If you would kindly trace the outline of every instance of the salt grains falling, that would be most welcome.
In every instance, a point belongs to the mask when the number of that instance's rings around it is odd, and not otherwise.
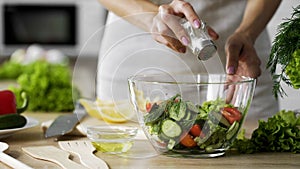
[[[222,82],[225,80],[223,79],[216,79],[216,77],[222,78],[221,77],[223,76],[213,76],[213,74],[225,74],[225,70],[222,62],[219,56],[218,52],[216,52],[212,57],[207,60],[203,61],[202,62],[207,72],[210,76],[209,77],[208,82]],[[213,100],[217,99],[212,97],[217,95],[217,93],[224,93],[219,91],[221,90],[226,90],[222,87],[225,85],[218,85],[218,88],[217,85],[208,85],[208,89],[207,96],[206,100]]]

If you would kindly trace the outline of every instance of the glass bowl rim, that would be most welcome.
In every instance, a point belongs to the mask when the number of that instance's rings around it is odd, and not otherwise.
[[[90,132],[97,133],[107,133],[105,134],[110,133],[116,134],[131,133],[137,133],[138,129],[138,127],[134,126],[127,126],[117,125],[119,126],[113,125],[114,126],[106,125],[98,125],[94,126],[88,126],[87,128],[87,132],[90,133]],[[100,130],[103,129],[103,131]],[[117,130],[119,131],[116,131]]]
[[[229,81],[223,80],[219,82],[205,82],[201,81],[197,82],[177,81],[167,80],[148,80],[145,78],[156,77],[162,77],[167,75],[165,74],[140,74],[131,76],[128,78],[128,82],[131,83],[136,83],[136,82],[148,84],[173,84],[192,85],[198,85],[217,84],[232,84],[251,83],[255,83],[256,81],[256,79],[251,77],[238,75],[234,74],[235,75],[223,74],[212,74],[203,73],[199,73],[195,74],[183,74],[171,75],[171,77],[177,76],[175,77],[182,76],[195,76],[193,77],[207,76],[205,77],[213,76],[228,77],[226,76],[235,77],[241,79],[237,81]]]

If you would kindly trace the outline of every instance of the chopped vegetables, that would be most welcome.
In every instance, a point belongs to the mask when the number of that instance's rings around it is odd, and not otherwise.
[[[174,121],[167,119],[162,122],[161,129],[164,135],[170,138],[174,138],[180,136],[180,135],[182,131],[180,126]]]
[[[160,145],[165,145],[165,147],[171,151],[182,150],[187,150],[191,149],[195,150],[210,152],[216,149],[227,149],[233,139],[237,134],[240,128],[240,122],[242,119],[242,113],[236,108],[229,104],[225,104],[225,102],[219,99],[202,103],[202,105],[196,105],[189,101],[183,101],[180,95],[176,95],[169,99],[158,103],[152,103],[151,109],[144,117],[145,124],[148,128],[149,133],[156,138]],[[222,111],[226,111],[226,115],[223,115]]]
[[[146,105],[146,111],[149,112],[151,110],[152,106],[150,102],[147,102]]]
[[[201,126],[198,124],[194,124],[190,130],[191,131],[189,131],[191,135],[195,137],[199,137],[203,138],[205,136],[201,129]]]
[[[221,113],[227,120],[230,124],[232,124],[236,121],[240,121],[242,117],[242,115],[236,108],[228,107],[224,107],[221,111]]]
[[[180,142],[182,145],[188,148],[191,148],[197,146],[197,144],[194,140],[193,137],[189,134],[183,134],[181,137]]]

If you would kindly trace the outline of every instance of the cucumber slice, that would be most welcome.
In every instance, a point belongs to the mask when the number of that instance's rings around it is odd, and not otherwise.
[[[169,119],[168,119],[164,121],[163,120],[162,127],[162,131],[164,135],[170,138],[174,138],[180,136],[180,135],[182,132],[182,130],[180,126],[175,122]]]
[[[161,134],[160,132],[158,136],[160,140],[165,141],[169,141],[170,139],[170,138],[166,136],[162,131]]]
[[[235,121],[233,121],[235,122],[231,125],[226,134],[226,139],[229,140],[233,138],[233,136],[237,134],[239,127],[239,122]]]
[[[170,139],[168,143],[167,147],[169,150],[174,149],[172,148],[176,145],[176,141],[172,139]]]

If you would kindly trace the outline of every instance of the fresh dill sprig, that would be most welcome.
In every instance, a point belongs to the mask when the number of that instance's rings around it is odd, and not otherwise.
[[[277,99],[279,95],[282,97],[287,95],[281,85],[281,81],[285,83],[289,86],[293,86],[292,81],[291,83],[290,76],[285,72],[288,66],[290,70],[291,65],[289,65],[296,55],[294,52],[300,49],[300,4],[294,10],[292,14],[291,18],[285,19],[286,21],[280,24],[278,27],[277,33],[273,42],[272,41],[272,46],[270,55],[269,60],[267,64],[267,69],[269,69],[273,79],[273,93],[276,99]],[[276,70],[280,64],[282,70],[277,75]],[[296,70],[300,66],[292,68]]]

